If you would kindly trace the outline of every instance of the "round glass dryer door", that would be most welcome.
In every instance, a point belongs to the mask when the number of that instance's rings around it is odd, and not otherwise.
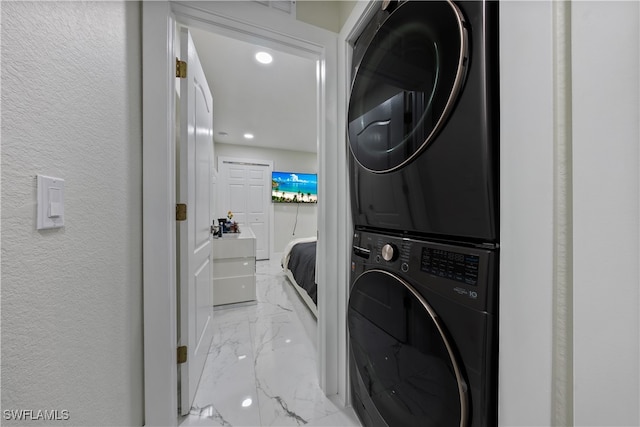
[[[348,110],[348,135],[350,148],[357,162],[370,171],[380,173],[392,171],[401,167],[415,158],[433,140],[451,112],[464,80],[468,54],[467,35],[462,14],[456,5],[449,1],[410,1],[401,4],[391,13],[374,35],[355,70]]]
[[[452,348],[436,315],[430,306],[411,285],[391,273],[380,270],[369,270],[358,277],[353,284],[348,309],[348,324],[351,349],[357,372],[379,413],[389,426],[465,426],[468,420],[467,387],[455,358]]]

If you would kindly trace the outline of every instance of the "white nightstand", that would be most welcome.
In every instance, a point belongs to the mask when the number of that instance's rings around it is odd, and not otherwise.
[[[213,304],[218,305],[250,301],[256,300],[255,271],[255,256],[256,252],[255,235],[249,227],[241,226],[241,233],[225,233],[222,237],[213,239]]]

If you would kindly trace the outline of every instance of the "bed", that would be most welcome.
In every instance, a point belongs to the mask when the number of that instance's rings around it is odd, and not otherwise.
[[[317,237],[308,237],[295,239],[289,242],[284,250],[281,262],[282,267],[285,274],[302,299],[316,318],[318,314],[317,307],[317,291],[316,268],[316,251]]]

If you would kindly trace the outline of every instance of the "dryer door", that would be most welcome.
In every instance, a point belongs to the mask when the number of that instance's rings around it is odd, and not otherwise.
[[[399,5],[387,18],[364,49],[356,44],[356,51],[365,51],[355,71],[350,98],[348,114],[348,134],[350,147],[355,159],[365,168],[373,172],[389,172],[399,168],[413,159],[433,140],[445,122],[454,105],[463,83],[468,58],[467,33],[461,11],[450,1],[409,1]]]
[[[408,283],[393,274],[380,270],[369,270],[360,275],[353,283],[348,310],[348,323],[352,357],[359,379],[354,382],[362,387],[356,394],[361,395],[366,393],[387,425],[394,426],[406,425],[435,426],[465,426],[468,420],[468,406],[467,385],[463,378],[452,347],[436,314],[420,294]]]

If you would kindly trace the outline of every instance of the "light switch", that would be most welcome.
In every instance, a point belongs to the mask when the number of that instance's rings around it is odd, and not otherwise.
[[[62,213],[61,194],[60,196],[61,191],[60,188],[51,187],[47,190],[49,190],[49,212],[48,217],[51,218],[59,217]]]
[[[37,230],[64,227],[64,180],[62,179],[41,175],[37,175]]]

